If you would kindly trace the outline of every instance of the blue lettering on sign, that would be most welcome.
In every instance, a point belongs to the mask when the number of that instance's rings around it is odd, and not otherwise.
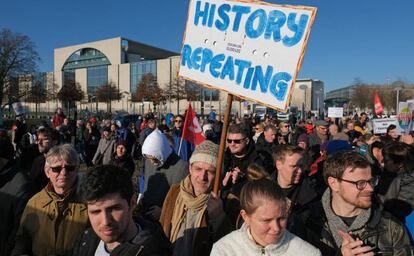
[[[218,78],[220,74],[220,72],[216,70],[222,67],[221,60],[222,62],[225,58],[225,55],[223,54],[219,54],[215,56],[212,59],[210,66],[210,72],[213,77]]]
[[[257,84],[258,83],[259,83],[261,92],[263,93],[267,93],[270,80],[272,78],[273,68],[274,67],[268,66],[266,72],[265,76],[263,73],[263,70],[261,66],[256,66],[254,76],[252,82],[251,90],[254,91],[256,90]]]
[[[210,28],[215,28],[221,31],[225,31],[231,26],[232,32],[239,32],[240,28],[244,28],[244,34],[251,39],[262,37],[267,40],[272,39],[276,43],[282,41],[283,45],[287,47],[291,47],[299,43],[303,37],[310,18],[308,14],[301,14],[297,22],[298,13],[295,12],[285,13],[279,10],[271,10],[267,12],[263,9],[253,9],[249,6],[234,4],[223,4],[216,6],[216,4],[211,4],[207,1],[197,0],[194,14],[194,26],[206,26]],[[244,27],[242,21],[245,17],[245,22]]]
[[[234,80],[234,68],[233,57],[231,56],[229,56],[226,61],[223,67],[220,78],[223,79],[225,79],[226,76],[229,76],[229,80]]]
[[[282,101],[285,99],[287,92],[288,87],[288,83],[287,82],[291,81],[292,77],[289,73],[283,72],[279,72],[273,76],[270,85],[270,92],[277,100]]]
[[[183,47],[181,59],[181,65],[184,66],[187,64],[188,68],[190,69],[192,68],[191,63],[191,58],[190,60],[192,50],[191,46],[190,46],[187,44],[186,43]]]
[[[243,73],[245,68],[250,68],[251,64],[251,62],[249,61],[240,60],[236,59],[235,64],[238,68],[236,79],[236,83],[239,84],[240,84],[243,77]]]
[[[267,16],[266,18],[266,13],[263,9],[259,9],[255,11],[248,17],[245,27],[246,36],[250,38],[258,38],[264,31],[266,27],[266,22]],[[256,29],[254,27],[254,23],[256,19],[257,17],[259,23]]]
[[[270,39],[273,34],[273,38],[274,42],[279,42],[281,39],[281,29],[283,25],[284,25],[286,21],[286,17],[284,13],[280,11],[274,10],[269,13],[269,17],[264,36],[265,39]]]
[[[256,92],[258,84],[260,88],[260,92],[264,94],[270,92],[277,100],[282,101],[286,98],[289,83],[292,79],[292,76],[286,72],[280,72],[274,73],[274,68],[268,64],[264,73],[263,67],[259,65],[252,67],[251,61],[236,59],[232,56],[227,56],[223,54],[217,54],[215,55],[211,49],[199,47],[194,49],[193,52],[191,46],[186,43],[183,47],[182,53],[181,66],[185,66],[189,69],[198,70],[202,73],[208,72],[212,77],[224,80],[234,81],[238,85],[243,84],[243,89],[248,89]]]
[[[222,4],[218,9],[218,14],[222,21],[218,20],[216,20],[215,24],[216,28],[222,31],[224,31],[228,28],[230,21],[230,17],[229,19],[228,12],[229,12],[231,8],[229,4]]]
[[[211,62],[213,56],[213,52],[209,49],[205,48],[203,51],[203,57],[202,59],[200,71],[204,73],[206,65]]]
[[[207,2],[205,2],[204,6],[204,10],[201,10],[201,2],[199,1],[197,1],[196,6],[194,21],[194,25],[197,26],[199,23],[199,19],[202,18],[202,25],[205,26],[207,22],[207,19],[209,7],[209,3]]]
[[[237,32],[239,29],[239,27],[242,15],[245,14],[249,13],[251,8],[250,7],[235,5],[232,8],[232,12],[235,12],[236,14],[234,21],[233,28],[232,30],[235,32]]]
[[[296,24],[296,13],[290,13],[288,17],[288,27],[293,33],[294,31],[294,36],[290,38],[286,35],[283,39],[283,44],[288,47],[295,45],[301,40],[304,34],[309,17],[308,15],[302,14],[300,17],[299,24]]]

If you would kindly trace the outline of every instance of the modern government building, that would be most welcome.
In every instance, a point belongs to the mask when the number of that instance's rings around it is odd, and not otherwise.
[[[168,89],[176,81],[177,71],[180,57],[178,53],[162,49],[120,37],[91,42],[54,49],[54,71],[25,76],[19,79],[19,90],[27,90],[35,83],[40,81],[42,85],[49,90],[59,90],[66,81],[72,80],[79,84],[84,92],[85,99],[76,103],[76,109],[93,111],[100,110],[106,111],[106,103],[100,102],[96,105],[96,89],[102,86],[111,84],[117,87],[122,96],[120,100],[112,101],[111,108],[113,113],[119,110],[140,114],[152,108],[151,102],[135,102],[132,98],[143,75],[150,73],[155,77],[157,82],[168,93],[172,91]],[[323,109],[324,95],[324,85],[322,81],[309,79],[297,79],[292,96],[291,104],[300,107],[304,107],[306,111]],[[225,105],[226,93],[201,87],[197,85],[191,84],[194,90],[199,90],[199,100],[193,102],[193,108],[199,113],[207,114],[211,111],[223,113]],[[39,103],[39,112],[53,112],[57,106],[61,106],[61,102],[54,100]],[[241,104],[234,102],[233,113],[240,112],[246,114],[251,110],[249,103]],[[177,102],[169,99],[162,107],[165,112],[177,113]],[[29,111],[33,111],[35,104],[22,99],[23,105]],[[179,112],[183,114],[187,107],[187,100],[181,100],[179,106]]]

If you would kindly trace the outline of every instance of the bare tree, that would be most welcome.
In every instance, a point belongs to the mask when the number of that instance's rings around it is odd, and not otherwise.
[[[110,113],[112,108],[111,109],[111,104],[113,100],[119,100],[123,97],[122,96],[117,86],[115,86],[113,82],[108,83],[108,84],[101,87],[97,89],[95,93],[96,93],[97,100],[100,102],[106,102],[107,104],[107,112]]]
[[[16,86],[15,82],[19,80],[19,76],[34,72],[37,67],[37,61],[39,61],[39,57],[34,44],[28,36],[19,33],[15,33],[8,29],[2,29],[0,32],[0,106],[4,107],[6,105],[18,100],[21,96],[18,91],[17,91],[10,87]],[[8,101],[5,105],[2,104],[6,96]]]
[[[46,102],[47,98],[47,91],[45,87],[40,82],[36,82],[31,88],[26,98],[26,101],[29,102],[35,103],[35,114],[37,118],[40,102],[41,103],[42,103]]]
[[[188,92],[186,88],[186,84],[184,80],[177,77],[173,79],[173,80],[171,83],[171,88],[167,91],[167,95],[170,100],[171,101],[176,100],[177,102],[177,113],[179,113],[180,101],[180,100],[185,99],[187,98],[188,94]]]
[[[71,105],[74,105],[76,101],[80,101],[85,98],[85,94],[78,83],[74,81],[67,81],[62,87],[57,94],[57,98],[60,100],[67,106],[68,116],[70,116],[70,109]]]
[[[142,107],[144,102],[145,101],[151,101],[153,104],[154,108],[154,112],[157,105],[160,105],[161,103],[165,103],[167,97],[163,89],[161,89],[157,82],[155,77],[150,73],[147,74],[142,76],[142,78],[140,82],[137,86],[137,90],[135,94],[133,96],[133,101],[140,102],[142,102]]]

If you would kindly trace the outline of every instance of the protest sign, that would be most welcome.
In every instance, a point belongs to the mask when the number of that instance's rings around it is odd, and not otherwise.
[[[342,118],[343,116],[343,108],[339,107],[329,107],[328,110],[328,117],[333,118]]]
[[[21,102],[15,102],[11,104],[13,105],[12,106],[14,111],[16,115],[17,116],[25,114],[25,108],[24,110],[23,106]]]
[[[399,102],[398,113],[397,115],[398,123],[397,127],[401,130],[405,132],[408,132],[412,126],[412,120],[413,114],[412,116],[413,103],[411,102]]]
[[[184,37],[179,68],[179,75],[183,78],[212,88],[226,91],[241,98],[254,101],[263,105],[280,110],[285,111],[289,104],[294,83],[303,60],[305,50],[309,35],[316,13],[316,8],[301,6],[275,5],[259,1],[247,2],[216,0],[191,0],[189,7],[186,28]]]
[[[398,127],[398,120],[395,118],[384,118],[382,119],[372,119],[373,129],[374,134],[386,134],[387,129],[389,125],[393,124],[397,126],[395,127]]]

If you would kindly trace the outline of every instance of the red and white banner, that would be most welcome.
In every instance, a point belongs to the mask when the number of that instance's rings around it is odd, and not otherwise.
[[[374,100],[374,104],[375,114],[378,115],[382,113],[383,111],[383,107],[379,97],[377,93],[376,92]]]
[[[195,113],[192,109],[191,103],[190,101],[188,107],[187,112],[185,118],[183,130],[182,134],[182,138],[195,145],[196,146],[203,142],[205,138],[202,134],[202,129],[199,123]]]

